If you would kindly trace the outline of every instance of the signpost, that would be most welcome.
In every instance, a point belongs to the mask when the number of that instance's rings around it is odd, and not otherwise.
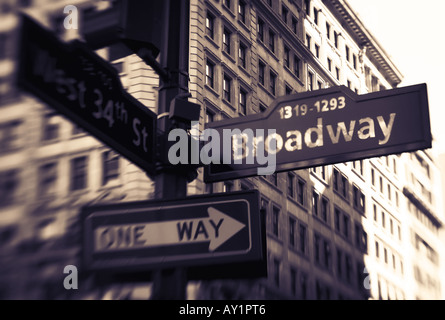
[[[276,155],[276,172],[330,164],[423,149],[431,147],[431,138],[426,83],[412,86],[377,92],[364,95],[358,95],[343,86],[285,96],[277,99],[265,113],[208,123],[206,129],[210,128],[216,130],[220,137],[245,137],[235,148],[233,143],[228,149],[231,153],[231,163],[213,164],[205,167],[204,178],[205,182],[211,182],[257,175],[257,169],[264,164],[259,162],[260,151],[265,150]],[[227,151],[227,141],[220,145],[220,155]],[[239,163],[235,163],[234,158],[235,151],[237,152]],[[274,129],[275,133],[267,135],[267,129]],[[266,133],[261,137],[256,130],[262,130]],[[254,138],[249,140],[249,131]],[[234,130],[239,129],[238,134]]]
[[[38,97],[61,113],[143,169],[150,175],[154,175],[155,164],[154,153],[157,115],[143,105],[124,90],[115,69],[81,42],[76,40],[69,43],[62,42],[53,34],[23,14],[22,19],[22,32],[20,42],[20,56],[19,61],[18,84]]]
[[[164,163],[159,163],[155,171],[156,135],[167,135],[173,126],[171,120],[164,116],[156,125],[157,116],[126,92],[122,87],[117,73],[111,66],[79,41],[64,43],[28,17],[23,16],[19,63],[18,84],[35,95],[137,165],[156,179],[156,200],[85,207],[82,211],[83,239],[83,260],[87,270],[124,273],[154,271],[153,298],[160,299],[185,297],[186,275],[194,274],[193,278],[202,278],[204,269],[219,269],[218,275],[253,277],[266,275],[265,236],[259,209],[259,192],[255,190],[236,193],[186,197],[187,190],[186,169],[180,174]],[[276,100],[265,113],[206,124],[219,137],[230,137],[217,147],[223,163],[205,166],[204,181],[211,182],[257,175],[259,169],[264,163],[265,154],[274,156],[272,173],[416,150],[431,147],[431,138],[426,84],[422,84],[358,96],[344,86],[286,96]],[[188,70],[188,22],[189,2],[173,0],[166,5],[169,27],[162,31],[161,66],[173,70]],[[184,94],[188,79],[176,71],[174,77],[163,77],[163,88],[159,96],[159,113],[168,114],[170,102]],[[164,153],[158,160],[167,157]]]
[[[88,207],[83,209],[84,247],[84,256],[85,266],[91,270],[112,270],[116,271],[151,270],[161,267],[166,268],[174,266],[199,266],[256,261],[260,263],[263,258],[259,209],[259,194],[256,190],[226,194],[217,194],[209,196],[193,196],[178,200],[157,200]]]

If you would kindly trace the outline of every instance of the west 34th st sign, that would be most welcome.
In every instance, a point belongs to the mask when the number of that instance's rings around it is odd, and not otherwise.
[[[344,86],[336,87],[315,91],[305,92],[278,98],[265,113],[205,124],[211,142],[214,137],[230,137],[230,141],[214,145],[220,149],[212,150],[213,154],[230,155],[229,161],[214,162],[205,168],[205,182],[211,182],[257,175],[258,169],[266,164],[272,169],[268,174],[278,171],[285,171],[404,152],[430,148],[432,139],[431,135],[426,84],[421,84],[362,95],[358,95]],[[272,155],[275,156],[273,166],[269,163]]]
[[[85,44],[77,40],[67,43],[62,42],[51,32],[27,16],[22,15],[21,30],[19,68],[17,81],[19,86],[32,93],[58,111],[130,160],[151,175],[155,173],[155,139],[157,115],[139,102],[123,89],[117,72],[110,64],[88,48]]]

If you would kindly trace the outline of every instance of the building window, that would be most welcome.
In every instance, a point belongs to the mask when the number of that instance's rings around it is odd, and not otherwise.
[[[346,279],[348,283],[351,283],[353,278],[352,273],[353,273],[352,266],[352,259],[350,255],[349,254],[345,254],[345,271]]]
[[[269,90],[272,95],[276,95],[276,78],[277,78],[276,74],[271,71],[270,73]]]
[[[329,241],[318,234],[314,232],[314,257],[315,263],[327,269],[331,269],[331,250]]]
[[[299,243],[298,242],[299,247],[299,251],[304,255],[307,255],[308,251],[307,250],[307,237],[308,235],[307,228],[304,224],[300,223],[299,224],[298,229],[299,227],[299,233],[298,237]]]
[[[300,273],[300,287],[301,291],[300,293],[300,297],[302,300],[306,300],[308,297],[308,276],[305,274]]]
[[[8,58],[7,57],[7,42],[8,38],[6,33],[0,33],[0,60]]]
[[[329,201],[327,198],[323,197],[322,196],[321,207],[321,217],[324,222],[328,223],[329,213]]]
[[[214,73],[215,65],[211,62],[208,60],[207,59],[206,68],[206,85],[214,89]]]
[[[291,283],[291,294],[295,296],[297,292],[297,271],[293,268],[290,269]]]
[[[16,194],[18,189],[19,183],[19,174],[18,170],[7,170],[9,171],[0,172],[0,207],[7,206],[13,204],[16,200]]]
[[[323,257],[324,257],[323,261],[323,265],[326,269],[330,269],[331,267],[331,247],[329,241],[325,239],[323,239]]]
[[[308,91],[312,91],[313,90],[313,86],[314,76],[311,72],[308,72],[308,81],[307,79],[308,85]]]
[[[119,155],[113,151],[110,150],[103,153],[102,152],[103,174],[102,185],[106,185],[109,181],[117,179],[119,176]]]
[[[6,123],[0,124],[0,153],[8,152],[16,150],[20,147],[20,133],[21,121],[17,120],[11,121]]]
[[[230,55],[231,53],[231,32],[224,28],[223,35],[223,51],[228,54]]]
[[[277,287],[279,287],[280,283],[280,261],[278,259],[274,259],[274,282]]]
[[[343,214],[343,234],[346,239],[349,239],[350,231],[350,217],[344,213]]]
[[[343,254],[341,250],[337,248],[336,251],[337,269],[337,277],[341,279],[343,278],[343,267],[342,269],[343,261],[343,257],[342,259]]]
[[[259,61],[259,72],[258,70],[259,76],[259,83],[264,86],[265,84],[265,64],[263,62]]]
[[[231,82],[232,82],[231,78],[226,75],[224,75],[223,80],[223,100],[224,98],[227,102],[231,102]]]
[[[295,247],[296,243],[296,219],[292,217],[289,217],[289,244],[291,248]]]
[[[246,69],[247,64],[246,61],[246,50],[247,50],[246,46],[242,43],[240,41],[239,50],[239,62],[240,66]]]
[[[272,216],[272,230],[273,234],[277,237],[279,237],[279,221],[280,209],[274,206],[273,205]]]
[[[334,44],[337,49],[338,49],[338,45],[339,43],[338,41],[339,35],[335,30],[334,33]]]
[[[387,248],[384,248],[384,262],[387,263],[388,263],[388,252]]]
[[[303,206],[305,205],[305,192],[306,182],[303,180],[299,178],[297,184],[297,202]]]
[[[284,6],[282,6],[282,19],[285,24],[287,24],[288,20],[288,13],[289,13],[288,9]]]
[[[57,190],[56,186],[57,176],[57,163],[48,163],[39,167],[38,176],[39,181],[38,196],[46,196],[55,194]]]
[[[314,216],[318,216],[319,214],[319,200],[320,196],[318,192],[314,190],[313,189],[312,202],[312,211]]]
[[[386,220],[385,213],[382,209],[381,216],[381,223],[383,228],[387,227],[386,226]]]
[[[51,141],[56,140],[59,138],[60,118],[59,116],[54,113],[50,113],[45,115],[43,121],[44,121],[43,126],[43,133],[42,140],[45,141]]]
[[[309,17],[310,15],[310,0],[304,0],[304,4],[305,12]]]
[[[231,0],[223,0],[223,2],[224,6],[228,8],[229,9],[231,9]]]
[[[248,114],[247,113],[247,92],[241,88],[240,87],[239,96],[239,108],[240,108],[239,112],[244,115]]]
[[[324,166],[319,166],[317,167],[313,167],[311,168],[311,172],[316,175],[323,180],[326,181],[326,167]]]
[[[321,239],[319,235],[315,233],[314,236],[314,259],[315,263],[320,264],[321,259],[320,254],[321,243]]]
[[[78,190],[83,189],[87,187],[87,159],[86,155],[81,157],[75,158],[71,160],[71,190]]]
[[[355,54],[353,54],[353,67],[356,71],[357,69],[357,55]]]
[[[379,242],[377,241],[375,241],[375,253],[377,258],[379,258],[380,255],[379,250]]]
[[[339,173],[338,169],[334,168],[333,171],[333,188],[335,191],[339,191],[340,182],[339,181],[340,171]]]
[[[208,12],[207,14],[206,21],[206,35],[210,37],[212,39],[214,39],[214,24],[215,18],[212,14]]]
[[[240,0],[238,6],[238,10],[239,20],[245,24],[246,22],[246,3],[242,0]]]
[[[290,50],[289,48],[285,46],[284,49],[284,65],[288,68],[290,68]]]
[[[313,10],[314,18],[313,16],[314,20],[314,22],[317,26],[319,21],[318,19],[318,15],[319,11],[318,9],[314,7]]]
[[[365,249],[364,244],[364,233],[365,233],[359,223],[355,223],[355,244],[358,249],[362,251]]]
[[[340,80],[340,69],[337,67],[335,68],[336,72],[336,76],[337,80]]]
[[[309,50],[311,50],[311,36],[307,34],[306,35],[306,44]]]
[[[328,68],[329,71],[332,71],[332,60],[329,58],[327,58]]]
[[[335,230],[340,233],[341,232],[340,221],[341,217],[341,213],[340,209],[336,208],[334,210],[334,222]]]
[[[327,21],[326,24],[326,34],[328,39],[330,40],[331,38],[331,26]]]
[[[294,17],[292,17],[292,30],[294,34],[298,34],[298,20]]]
[[[292,94],[292,88],[290,86],[286,85],[285,88],[285,95],[289,95]]]
[[[320,55],[320,46],[316,44],[315,45],[315,54],[318,59],[320,57],[319,53]]]
[[[258,32],[258,39],[262,42],[264,43],[264,25],[265,25],[264,21],[259,18],[258,19],[258,26],[257,24]]]
[[[349,63],[350,59],[350,49],[348,45],[345,45],[345,51],[346,59]]]
[[[293,173],[289,172],[288,171],[287,178],[287,194],[289,197],[294,198],[295,194],[294,184],[295,182],[295,177]]]
[[[272,173],[274,174],[268,175],[266,176],[269,181],[276,186],[278,186],[278,177],[277,173]]]
[[[301,60],[296,56],[294,56],[294,72],[297,77],[300,78],[300,68]]]
[[[353,204],[355,209],[362,213],[364,213],[365,209],[365,196],[357,186],[353,185]]]
[[[275,52],[275,33],[271,30],[269,30],[269,48],[274,54]]]
[[[336,169],[334,169],[334,190],[338,192],[339,194],[343,196],[343,198],[347,199],[348,191],[348,182],[347,177],[342,174]]]
[[[267,108],[264,104],[260,103],[259,107],[260,111],[260,113],[262,113],[266,111],[267,109]]]

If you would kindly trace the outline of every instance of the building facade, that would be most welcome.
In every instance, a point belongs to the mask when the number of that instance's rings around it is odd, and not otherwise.
[[[441,299],[445,295],[439,275],[443,273],[443,215],[438,170],[430,151],[414,152],[236,180],[204,184],[202,168],[197,178],[188,185],[188,194],[216,193],[257,188],[261,195],[261,215],[266,223],[268,277],[259,279],[198,281],[188,284],[189,299]],[[36,1],[12,2],[3,4],[0,45],[6,49],[0,59],[1,98],[0,216],[1,248],[0,296],[4,298],[94,298],[149,298],[150,284],[102,284],[93,275],[80,279],[81,288],[74,292],[62,288],[64,265],[79,265],[81,248],[79,210],[83,205],[153,199],[154,184],[142,171],[36,99],[15,89],[11,84],[16,66],[17,11],[23,10],[54,30],[64,41],[81,36],[76,31],[62,28],[64,5],[77,5],[80,13],[85,9],[106,10],[110,3],[90,1]],[[189,100],[201,105],[201,129],[208,122],[263,112],[280,96],[344,84],[358,94],[394,88],[402,81],[402,74],[345,0],[190,0],[189,90],[192,96]],[[134,54],[114,61],[104,48],[99,53],[113,64],[120,74],[123,86],[144,105],[156,112],[158,76]]]

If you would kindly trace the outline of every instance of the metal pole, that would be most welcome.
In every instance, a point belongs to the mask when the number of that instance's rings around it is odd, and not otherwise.
[[[161,87],[159,92],[158,109],[158,114],[169,113],[170,103],[177,95],[188,93],[188,77],[181,72],[188,73],[189,27],[189,0],[166,0],[164,10],[166,27],[161,50],[161,65],[169,71],[171,76],[168,81],[161,81]],[[164,300],[170,299],[183,300],[186,298],[186,289],[187,281],[185,268],[177,267],[178,268],[162,269],[156,270],[153,275],[153,286],[151,299]],[[164,200],[185,197],[187,194],[187,181],[186,174],[181,174],[169,171],[167,167],[161,168],[159,173],[155,176],[155,198]],[[158,129],[166,134],[171,128],[172,123],[168,117],[163,117],[158,120]]]

